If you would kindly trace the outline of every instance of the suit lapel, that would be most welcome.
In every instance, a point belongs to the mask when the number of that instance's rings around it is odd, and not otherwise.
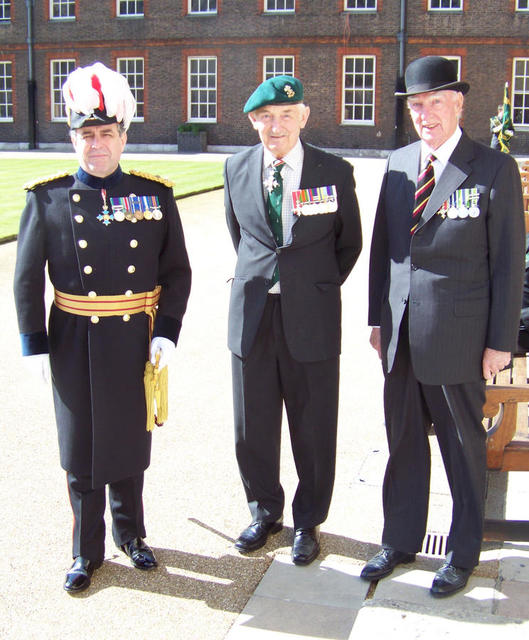
[[[439,180],[436,184],[419,223],[419,228],[428,222],[450,196],[466,179],[471,172],[470,163],[473,156],[472,146],[468,137],[464,132],[461,138],[453,152]]]
[[[263,170],[263,149],[262,145],[257,145],[252,151],[247,165],[248,183],[250,187],[250,190],[254,197],[259,211],[262,215],[266,215],[266,203],[264,198],[262,172]]]
[[[413,184],[413,189],[407,189],[408,197],[407,210],[411,212],[414,208],[414,201],[418,175],[419,171],[420,161],[421,146],[420,142],[416,142],[410,153],[406,154],[402,160],[402,164],[399,168],[403,173],[409,183]]]
[[[316,184],[320,184],[321,180],[319,176],[319,172],[323,164],[317,160],[313,147],[302,142],[304,155],[303,156],[303,163],[299,189],[307,189],[314,186]],[[293,226],[299,222],[300,216],[296,215],[293,224]]]
[[[300,189],[307,189],[314,185],[318,177],[318,172],[322,164],[317,162],[314,152],[311,146],[303,143],[304,154],[302,171],[300,181]]]

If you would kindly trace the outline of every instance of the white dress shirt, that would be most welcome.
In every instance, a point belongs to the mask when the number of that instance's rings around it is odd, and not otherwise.
[[[461,127],[457,126],[455,131],[450,138],[435,150],[431,149],[426,143],[421,142],[421,157],[420,166],[421,170],[425,168],[427,157],[432,153],[435,157],[435,161],[433,162],[434,174],[436,182],[438,181],[447,164],[449,159],[458,143],[462,134]]]

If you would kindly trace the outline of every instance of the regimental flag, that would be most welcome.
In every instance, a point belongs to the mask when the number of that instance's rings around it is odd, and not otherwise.
[[[508,91],[508,83],[505,83],[503,105],[502,126],[500,132],[497,134],[501,152],[510,153],[510,141],[514,133],[514,128],[511,115],[511,106]]]

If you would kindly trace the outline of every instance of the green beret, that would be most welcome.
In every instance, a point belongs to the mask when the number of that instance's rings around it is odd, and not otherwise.
[[[302,102],[304,94],[303,90],[303,86],[299,80],[293,76],[281,75],[270,78],[257,87],[247,101],[243,109],[244,113],[249,113],[267,105],[282,104],[293,104]]]

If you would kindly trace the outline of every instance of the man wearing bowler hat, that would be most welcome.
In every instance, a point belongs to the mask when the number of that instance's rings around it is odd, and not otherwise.
[[[332,495],[335,465],[341,316],[340,288],[357,260],[362,245],[360,220],[351,165],[339,158],[300,141],[300,133],[307,123],[310,108],[303,103],[303,85],[292,76],[278,76],[263,82],[251,95],[244,108],[262,143],[227,160],[225,167],[225,204],[227,223],[238,258],[231,289],[228,344],[232,354],[236,455],[252,520],[234,544],[242,554],[264,546],[269,535],[281,529],[285,497],[279,478],[281,422],[284,402],[287,411],[292,448],[299,480],[292,506],[295,533],[292,550],[293,563],[302,565],[311,563],[320,551],[319,525],[326,519]]]
[[[137,569],[150,570],[158,564],[152,551],[142,539],[146,536],[142,498],[144,472],[150,463],[151,433],[147,429],[144,369],[149,358],[163,369],[176,345],[189,294],[191,275],[181,224],[170,183],[138,172],[124,173],[119,164],[136,103],[125,78],[100,63],[72,71],[63,88],[71,139],[80,165],[75,175],[66,174],[28,184],[27,203],[21,218],[14,287],[24,361],[49,377],[51,371],[61,464],[64,469],[74,518],[72,554],[74,561],[65,578],[64,589],[72,595],[86,589],[105,556],[105,488],[108,484],[113,539]],[[45,312],[45,266],[55,291],[47,330]]]
[[[407,99],[410,115],[420,140],[394,152],[388,160],[379,198],[371,249],[369,296],[369,324],[373,327],[370,340],[381,359],[385,376],[384,403],[389,455],[383,486],[384,525],[381,550],[364,566],[361,576],[371,581],[389,575],[397,564],[412,562],[422,546],[427,521],[430,472],[429,429],[433,423],[452,494],[453,510],[445,563],[437,572],[430,591],[433,596],[447,596],[463,588],[479,559],[483,525],[486,472],[486,436],[482,425],[485,382],[508,364],[516,343],[521,300],[525,237],[520,176],[514,159],[471,140],[459,126],[468,83],[458,81],[453,63],[440,56],[427,56],[411,62],[405,73],[406,91],[396,95]]]

